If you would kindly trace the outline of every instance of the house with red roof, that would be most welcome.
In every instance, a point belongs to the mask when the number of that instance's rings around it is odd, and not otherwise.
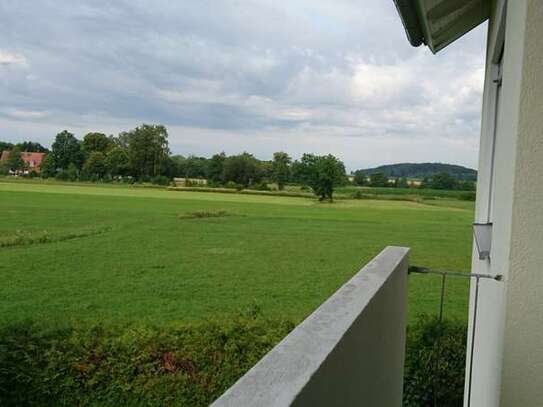
[[[32,171],[39,173],[41,168],[41,165],[46,154],[47,153],[33,152],[21,152],[21,158],[25,163],[27,168],[21,173],[26,174]],[[0,161],[6,161],[8,158],[10,153],[9,149],[2,152],[0,157]]]

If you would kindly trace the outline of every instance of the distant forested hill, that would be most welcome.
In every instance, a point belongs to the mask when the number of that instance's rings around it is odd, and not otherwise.
[[[378,167],[362,170],[362,171],[368,175],[375,173],[383,173],[389,177],[395,177],[418,178],[430,177],[441,172],[445,172],[459,180],[470,181],[476,181],[477,177],[477,171],[472,169],[461,166],[441,163],[398,163],[400,164],[383,165]]]

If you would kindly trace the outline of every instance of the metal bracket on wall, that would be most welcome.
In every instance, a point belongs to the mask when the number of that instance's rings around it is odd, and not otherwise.
[[[439,312],[439,324],[440,330],[438,338],[436,340],[436,357],[434,363],[434,407],[438,406],[437,392],[438,372],[438,361],[440,353],[440,342],[442,331],[442,325],[444,305],[445,289],[446,280],[447,276],[465,278],[475,278],[476,281],[473,311],[471,336],[470,361],[468,371],[468,381],[467,406],[471,407],[471,393],[472,385],[473,359],[475,348],[475,338],[479,290],[479,283],[481,279],[493,280],[499,282],[503,280],[502,275],[496,275],[476,273],[466,273],[453,271],[433,270],[428,268],[417,266],[409,266],[408,274],[414,273],[421,274],[431,274],[440,275],[442,279],[441,284],[440,309]],[[488,253],[491,251],[489,247]]]
[[[482,260],[490,259],[490,255],[492,243],[492,231],[493,223],[474,223],[473,228],[476,245],[479,255],[479,259]]]

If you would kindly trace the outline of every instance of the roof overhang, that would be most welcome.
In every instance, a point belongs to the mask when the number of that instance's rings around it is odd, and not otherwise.
[[[425,43],[432,52],[436,53],[488,19],[490,14],[490,0],[394,0],[407,34],[408,39],[413,46],[418,46]]]

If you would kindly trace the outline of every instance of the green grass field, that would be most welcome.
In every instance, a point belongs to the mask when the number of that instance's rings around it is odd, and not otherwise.
[[[301,320],[388,244],[412,247],[411,263],[434,268],[467,271],[470,263],[473,203],[442,199],[431,201],[429,205],[412,202],[377,200],[342,200],[332,204],[322,204],[310,199],[212,193],[184,192],[124,187],[44,184],[0,182],[0,324],[30,319],[41,323],[88,322],[123,323],[133,321],[167,324],[214,318],[228,318],[256,302],[266,316]],[[437,311],[440,279],[432,276],[412,275],[409,282],[409,315],[411,321],[419,313]],[[463,279],[450,279],[447,288],[446,315],[466,319],[468,283]],[[226,211],[227,217],[193,218],[186,215],[197,211]]]

